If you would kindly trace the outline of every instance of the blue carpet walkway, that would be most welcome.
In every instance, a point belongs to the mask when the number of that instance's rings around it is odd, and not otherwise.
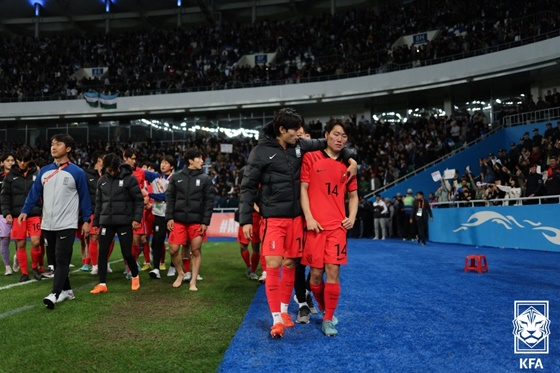
[[[219,372],[299,372],[310,371],[333,372],[512,372],[520,370],[520,359],[539,358],[545,371],[560,373],[560,253],[523,250],[512,250],[432,243],[423,248],[416,243],[392,240],[375,241],[363,239],[349,241],[349,264],[341,270],[341,297],[336,314],[340,321],[338,326],[339,336],[330,338],[321,333],[321,317],[314,315],[310,324],[287,329],[284,339],[272,340],[269,335],[271,320],[265,296],[264,287],[260,287],[219,368]],[[549,300],[549,317],[550,321],[549,354],[533,355],[514,355],[513,317],[515,300]],[[489,273],[463,272],[465,255],[477,253],[486,255],[489,265]],[[290,312],[295,315],[297,311],[295,304],[291,304]]]

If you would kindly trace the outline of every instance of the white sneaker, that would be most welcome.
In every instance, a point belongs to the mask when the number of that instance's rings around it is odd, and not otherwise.
[[[97,275],[98,273],[98,265],[93,265],[92,267],[91,274],[93,275]]]
[[[167,276],[168,277],[172,277],[176,276],[176,271],[175,267],[171,267],[168,269]]]
[[[107,273],[112,273],[113,271],[110,265],[110,263],[107,263]]]
[[[267,275],[266,271],[263,271],[261,275],[258,280],[261,283],[265,283]]]
[[[5,268],[5,276],[9,276],[13,274],[13,271],[10,265],[7,265]]]
[[[161,279],[161,277],[159,269],[156,268],[149,272],[149,276],[153,279]]]
[[[183,281],[186,282],[190,281],[192,277],[192,273],[190,272],[186,272],[183,278]]]
[[[43,299],[43,303],[44,303],[47,309],[54,309],[57,301],[57,298],[55,293],[52,293]]]
[[[69,289],[71,290],[63,290],[60,294],[56,302],[59,303],[60,303],[67,300],[74,300],[75,298],[75,294],[74,296],[73,290]]]
[[[199,275],[197,275],[197,281],[201,281],[204,279]]]
[[[12,269],[13,267],[13,272],[18,272],[20,269],[19,263],[17,258],[17,254],[14,254],[13,260],[13,264]]]
[[[73,268],[76,266],[74,264],[70,263],[69,266],[69,268]]]
[[[251,274],[250,272],[249,279],[252,280],[258,280],[259,278],[257,274],[253,272]]]

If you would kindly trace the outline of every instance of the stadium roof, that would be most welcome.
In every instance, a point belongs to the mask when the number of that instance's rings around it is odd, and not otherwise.
[[[377,0],[258,0],[254,1],[242,0],[111,0],[110,12],[106,11],[105,0],[0,0],[0,32],[9,32],[17,34],[34,35],[36,19],[40,19],[40,34],[78,30],[92,32],[105,32],[106,20],[109,16],[111,29],[130,29],[150,27],[161,28],[175,28],[178,23],[178,14],[181,14],[181,24],[213,24],[223,20],[247,23],[254,17],[260,19],[268,17],[281,18],[293,18],[304,15],[317,14],[330,11],[334,3],[338,8],[373,5]],[[35,4],[40,4],[37,18]],[[252,4],[256,5],[254,13]]]

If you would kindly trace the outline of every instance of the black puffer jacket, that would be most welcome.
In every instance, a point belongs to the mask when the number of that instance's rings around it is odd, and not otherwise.
[[[14,219],[18,217],[25,202],[27,196],[38,174],[37,166],[31,164],[27,172],[21,172],[18,166],[14,165],[9,173],[4,177],[2,186],[1,199],[2,215],[5,217],[10,214]],[[42,204],[41,202],[34,206],[28,216],[42,216]]]
[[[88,188],[92,205],[92,211],[95,211],[96,194],[97,190],[98,182],[101,176],[100,176],[98,171],[94,169],[88,169],[86,172],[86,176],[88,184]]]
[[[166,222],[172,219],[176,222],[188,224],[197,223],[199,224],[210,225],[214,202],[214,194],[211,178],[200,170],[194,170],[184,167],[180,172],[176,173],[170,178],[168,187],[166,193]]]
[[[140,222],[142,218],[144,203],[143,197],[136,178],[132,174],[132,168],[127,164],[121,164],[120,168],[121,172],[118,176],[114,177],[109,174],[105,174],[99,179],[97,187],[94,218],[93,226],[116,226],[129,225],[134,221]]]
[[[275,217],[282,218],[294,218],[303,214],[300,202],[300,178],[302,158],[305,152],[320,150],[326,148],[326,139],[315,140],[299,139],[296,144],[283,149],[271,132],[272,123],[268,123],[264,135],[259,138],[258,144],[250,153],[241,184],[241,192],[239,208],[240,214],[239,221],[240,225],[252,224],[253,203],[257,202],[261,215],[265,218]],[[341,154],[342,158],[346,160],[354,156],[354,152],[345,148]]]

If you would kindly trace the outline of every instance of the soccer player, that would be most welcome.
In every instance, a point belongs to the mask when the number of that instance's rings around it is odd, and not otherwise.
[[[38,174],[37,168],[32,161],[33,154],[29,147],[23,145],[16,153],[16,160],[17,164],[12,166],[11,170],[4,179],[1,195],[2,213],[8,224],[12,225],[11,233],[11,237],[16,243],[17,257],[22,273],[19,283],[29,281],[28,260],[26,248],[27,237],[30,237],[31,245],[32,267],[33,277],[37,280],[41,280],[42,276],[38,271],[38,267],[41,255],[40,241],[41,231],[41,221],[42,207],[40,203],[35,206],[28,215],[28,219],[23,224],[13,223],[20,214],[26,198]]]
[[[259,276],[255,273],[260,260],[260,244],[261,240],[259,235],[260,227],[261,217],[258,211],[258,205],[254,203],[254,209],[252,217],[253,234],[250,240],[246,238],[243,232],[243,227],[239,225],[238,235],[237,239],[240,245],[240,254],[246,266],[246,270],[245,274],[248,279],[253,280],[259,280]],[[239,173],[239,179],[242,180],[245,167],[242,167]],[[250,255],[248,248],[250,242],[252,246],[252,255]],[[237,210],[235,215],[236,217],[236,221],[239,221],[239,210]],[[263,275],[266,279],[266,271],[263,267]]]
[[[296,323],[305,324],[309,323],[311,313],[312,314],[317,314],[318,312],[315,307],[311,295],[311,291],[309,285],[309,276],[306,280],[305,271],[306,273],[306,266],[301,263],[300,259],[296,266],[294,288],[295,292],[294,299],[298,305],[298,313],[296,319]],[[310,130],[309,125],[304,123],[297,133],[299,138],[311,139]]]
[[[98,228],[99,234],[99,270],[99,283],[89,292],[93,294],[106,293],[108,289],[106,284],[107,266],[107,258],[110,245],[116,233],[119,237],[122,255],[132,274],[131,288],[134,292],[140,288],[140,280],[135,259],[132,253],[132,231],[138,228],[143,215],[144,201],[139,185],[132,173],[132,169],[128,163],[121,164],[121,160],[116,154],[110,153],[103,158],[105,173],[99,180],[96,195],[94,220],[92,225]]]
[[[8,276],[13,274],[12,268],[10,264],[10,252],[9,247],[10,241],[11,225],[6,222],[4,215],[1,214],[1,208],[0,210],[0,250],[5,268],[5,275]],[[0,194],[2,187],[4,178],[10,171],[15,162],[15,157],[10,153],[3,153],[0,157],[1,168],[2,172],[0,174]],[[19,264],[16,266],[17,259],[14,263],[14,265],[18,271],[19,269]]]
[[[98,182],[103,174],[103,159],[106,154],[102,151],[97,151],[92,154],[91,159],[92,164],[86,172],[90,197],[92,205],[92,211],[95,212],[95,202]],[[98,275],[98,257],[99,253],[98,230],[97,228],[92,226],[90,230],[89,238],[87,239],[89,255],[91,260],[92,267],[91,272],[92,275]],[[114,244],[114,241],[112,241],[107,258],[109,258],[112,252]],[[112,274],[112,271],[109,263],[107,263],[107,272]],[[90,222],[93,222],[94,217],[93,212],[90,218]]]
[[[52,292],[42,300],[48,309],[54,309],[56,303],[74,298],[68,275],[78,223],[79,212],[80,210],[84,221],[82,228],[84,236],[89,236],[90,225],[91,205],[85,172],[79,167],[69,161],[69,155],[74,147],[74,140],[69,134],[56,134],[51,139],[51,154],[54,159],[54,163],[41,168],[26,200],[18,219],[18,224],[23,224],[31,211],[41,198],[44,200],[41,227],[47,243],[47,251],[51,252],[50,257],[54,258],[55,270]]]
[[[128,148],[123,151],[123,158],[125,162],[131,166],[133,174],[136,178],[139,186],[144,197],[144,206],[148,205],[149,200],[147,191],[143,189],[145,184],[145,170],[137,166],[137,153],[135,149],[131,148]],[[143,246],[146,240],[146,232],[144,223],[144,219],[142,219],[139,226],[133,231],[132,252],[137,262],[140,254],[140,247]],[[131,270],[129,267],[127,277],[130,278],[131,274]]]
[[[198,291],[197,282],[201,260],[201,246],[211,219],[213,211],[214,195],[211,178],[202,172],[203,159],[202,154],[198,149],[188,149],[185,153],[185,158],[188,163],[180,172],[174,174],[169,181],[168,188],[166,192],[166,211],[165,216],[167,223],[167,228],[170,232],[168,241],[170,254],[177,273],[177,277],[172,286],[176,288],[181,286],[185,275],[181,261],[180,245],[190,246],[190,250],[192,254],[192,276],[190,282],[189,290]]]
[[[259,137],[259,143],[250,153],[241,187],[240,214],[240,223],[243,227],[245,238],[250,239],[253,233],[253,225],[252,216],[254,203],[257,202],[262,219],[261,226],[261,251],[266,260],[267,276],[265,285],[268,302],[273,321],[273,325],[270,333],[273,338],[283,338],[285,326],[293,328],[294,324],[288,312],[288,307],[294,286],[296,258],[300,258],[303,250],[303,221],[300,200],[300,178],[301,158],[306,151],[318,150],[325,147],[325,141],[298,139],[297,132],[303,123],[302,117],[293,109],[283,108],[277,112],[272,122],[264,127],[264,136]],[[358,165],[352,160],[351,170],[354,176]],[[284,272],[280,279],[280,267]]]
[[[347,167],[340,161],[340,153],[348,139],[349,125],[340,118],[332,118],[326,123],[325,134],[328,143],[326,150],[304,154],[301,175],[301,203],[307,226],[307,234],[302,259],[302,263],[311,267],[310,287],[320,308],[324,313],[322,325],[323,332],[328,336],[334,336],[338,333],[335,327],[336,321],[334,313],[337,306],[340,293],[340,265],[347,264],[347,231],[353,227],[358,209],[358,187],[355,177],[347,184],[341,177]],[[345,197],[348,191],[348,216],[345,210]],[[326,271],[327,280],[323,283],[323,275]]]
[[[413,203],[413,207],[412,212],[409,223],[414,224],[413,219],[417,225],[418,237],[418,241],[422,246],[426,246],[426,242],[428,237],[428,216],[433,222],[433,217],[432,210],[430,206],[429,202],[424,199],[424,195],[422,191],[418,191],[416,195]]]
[[[170,179],[176,166],[176,159],[170,155],[165,155],[160,164],[161,174],[154,178],[147,176],[151,184],[152,191],[149,195],[153,200],[151,212],[154,218],[153,223],[152,256],[153,269],[149,272],[150,277],[154,279],[160,279],[161,276],[159,268],[162,256],[162,247],[165,248],[165,239],[168,233],[165,216],[166,210],[166,193]]]

